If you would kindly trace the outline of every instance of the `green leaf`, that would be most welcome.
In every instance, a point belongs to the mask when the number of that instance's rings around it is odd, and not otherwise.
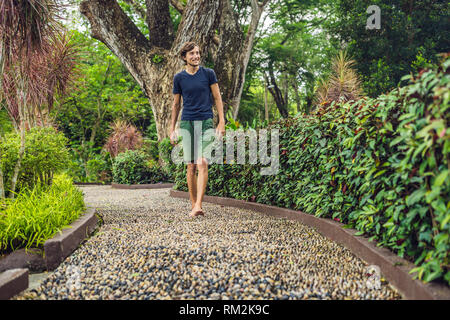
[[[430,130],[435,129],[439,129],[444,128],[444,122],[445,121],[442,119],[437,120],[431,121],[433,122],[422,129],[416,134],[416,138],[419,138],[424,137],[428,134]]]
[[[442,272],[443,271],[436,271],[434,272],[433,272],[425,276],[424,281],[425,282],[429,282],[435,279],[436,279],[441,276]]]
[[[426,189],[421,189],[417,190],[410,195],[406,197],[406,203],[408,206],[412,206],[415,203],[419,201],[420,201],[420,199],[424,197],[427,191]]]
[[[381,175],[387,171],[388,170],[382,170],[380,171],[374,175],[374,179],[375,178]]]
[[[443,184],[447,177],[449,172],[446,168],[446,170],[442,171],[436,178],[434,182],[434,186],[439,187]]]
[[[392,131],[394,131],[393,128],[392,124],[389,122],[387,122],[384,126],[387,130]]]
[[[444,229],[446,225],[450,220],[450,214],[447,214],[446,216],[441,223],[440,228],[442,230]]]
[[[429,203],[430,203],[440,195],[440,187],[432,187],[432,189],[431,191],[427,191],[426,198],[426,202]]]
[[[405,139],[401,136],[399,136],[390,143],[390,147],[391,147],[399,143]]]

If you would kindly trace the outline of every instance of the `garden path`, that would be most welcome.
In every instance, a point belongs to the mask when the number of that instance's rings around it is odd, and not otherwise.
[[[23,292],[14,299],[274,299],[401,299],[400,295],[385,281],[381,281],[381,288],[371,287],[365,272],[367,265],[344,247],[327,239],[313,229],[296,221],[271,217],[253,211],[206,203],[202,204],[206,215],[194,218],[189,217],[190,205],[188,200],[169,197],[170,189],[125,190],[113,189],[109,186],[82,186],[86,203],[97,208],[104,222],[100,229],[42,281],[40,285]]]

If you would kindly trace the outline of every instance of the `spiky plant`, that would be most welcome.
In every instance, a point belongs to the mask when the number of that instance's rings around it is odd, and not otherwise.
[[[104,149],[109,152],[112,158],[115,158],[118,154],[123,152],[127,150],[135,150],[141,148],[143,144],[143,139],[142,135],[137,128],[130,124],[125,121],[119,119],[114,122],[111,126],[111,133],[106,142],[104,146]]]
[[[315,104],[321,106],[327,105],[333,101],[338,102],[346,102],[352,100],[357,101],[362,95],[361,82],[354,68],[355,60],[351,59],[345,50],[341,50],[337,56],[332,60],[332,72],[327,80],[321,80],[316,91]]]
[[[61,26],[57,22],[57,13],[61,5],[59,0],[2,0],[0,3],[0,41],[2,45],[2,57],[7,61],[11,58],[16,57],[19,52],[22,54],[28,54],[34,50],[41,50],[45,47],[42,45],[46,40],[46,36],[52,33]]]

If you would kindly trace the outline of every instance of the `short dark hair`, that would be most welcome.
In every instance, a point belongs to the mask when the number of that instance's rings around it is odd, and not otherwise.
[[[199,51],[201,56],[201,51],[200,47],[194,42],[190,41],[185,43],[184,43],[180,50],[179,57],[184,61],[183,57],[184,58],[186,57],[186,53],[194,49],[196,46],[199,47]]]

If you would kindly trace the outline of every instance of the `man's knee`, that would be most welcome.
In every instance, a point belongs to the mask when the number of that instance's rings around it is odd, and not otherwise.
[[[208,162],[206,158],[199,158],[197,161],[197,167],[199,170],[202,169],[204,170],[207,169],[208,165]]]

